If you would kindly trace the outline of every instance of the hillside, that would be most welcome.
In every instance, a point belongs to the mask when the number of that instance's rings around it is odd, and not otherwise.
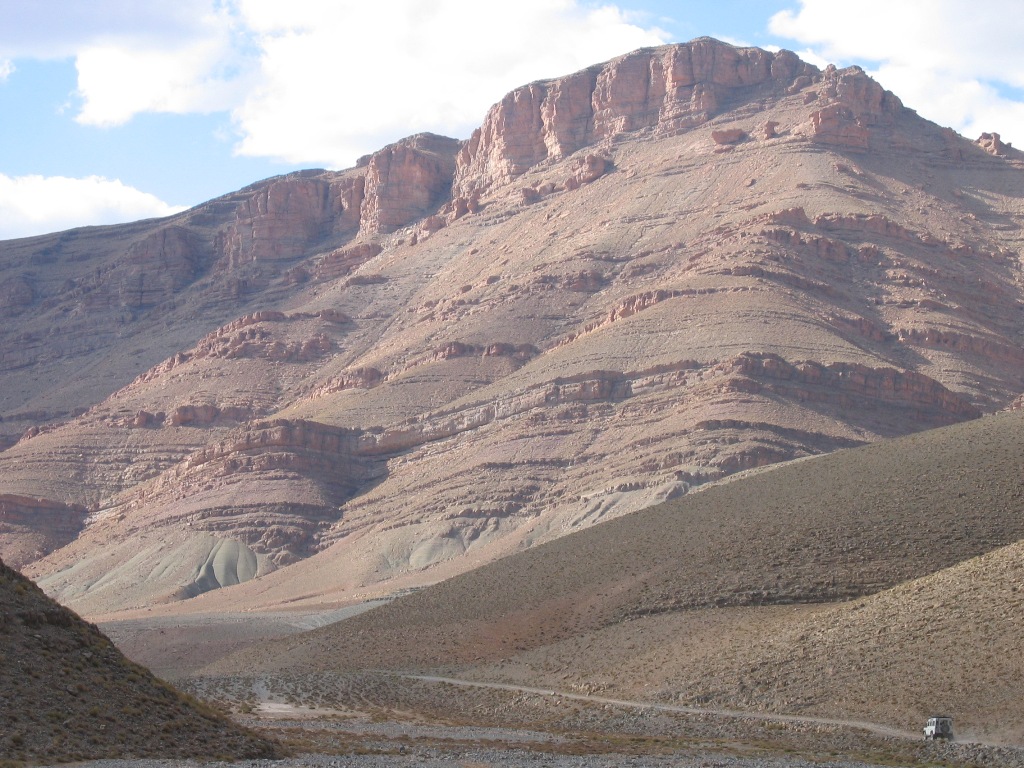
[[[199,676],[263,674],[290,677],[362,670],[443,669],[456,676],[671,703],[864,719],[914,732],[934,708],[955,712],[961,735],[1010,742],[1020,741],[1022,665],[1022,488],[1019,469],[1024,458],[1024,414],[1011,413],[794,463],[748,476],[562,538],[490,564],[342,622],[241,652],[204,669]]]
[[[666,614],[619,623],[458,673],[474,678],[690,705],[847,718],[886,723],[914,733],[935,712],[954,713],[958,740],[1020,745],[1024,741],[1023,714],[1019,693],[1024,682],[1020,643],[1024,544],[1019,542],[883,592],[847,603],[786,608],[746,608]]]
[[[1023,392],[1022,155],[989,135],[976,143],[923,120],[857,68],[819,70],[786,51],[774,53],[705,39],[639,51],[562,78],[525,85],[500,100],[465,143],[426,134],[408,138],[341,172],[314,171],[268,180],[169,219],[0,243],[0,277],[10,297],[0,339],[0,425],[11,446],[0,453],[0,552],[62,601],[90,615],[184,601],[182,610],[212,610],[344,602],[440,580],[498,557],[684,494],[733,473],[976,418],[1012,404]]]
[[[35,585],[0,562],[0,723],[0,759],[36,763],[123,757],[197,758],[206,759],[277,757],[278,746],[228,721],[225,717],[179,692],[124,657],[103,634],[45,596]]]

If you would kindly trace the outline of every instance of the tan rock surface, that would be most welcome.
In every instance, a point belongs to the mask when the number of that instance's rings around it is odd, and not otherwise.
[[[165,221],[57,234],[0,244],[0,284],[10,287],[15,320],[0,327],[0,429],[12,445],[0,453],[0,493],[89,511],[77,541],[25,565],[48,589],[92,616],[243,580],[214,599],[243,606],[355,598],[440,579],[511,551],[671,498],[730,473],[972,418],[1005,407],[1024,391],[1021,251],[1024,179],[1014,150],[999,156],[918,118],[858,69],[819,71],[790,55],[701,41],[640,51],[579,73],[515,90],[491,110],[479,133],[459,147],[442,137],[413,136],[342,172],[312,171],[263,182]],[[351,435],[351,449],[311,454],[300,445],[268,444],[196,463],[280,418],[316,433]],[[31,558],[60,544],[42,516],[2,540],[4,551]],[[715,131],[743,131],[743,142],[716,146]],[[812,117],[837,105],[835,125]]]
[[[459,147],[457,140],[426,134],[421,134],[381,150],[370,157],[366,170],[363,201],[360,216],[360,228],[370,234],[390,233],[433,212],[450,197],[452,179],[455,169],[455,154]]]
[[[733,48],[707,37],[686,44],[653,49],[642,49],[563,78],[534,83],[513,91],[491,109],[481,127],[459,151],[454,194],[466,194],[514,179],[538,164],[567,157],[583,148],[643,129],[654,129],[661,134],[671,134],[705,122],[736,101],[739,90],[747,97],[754,87],[768,93],[790,83],[796,76],[810,78],[814,69],[786,50],[775,54],[757,48]]]

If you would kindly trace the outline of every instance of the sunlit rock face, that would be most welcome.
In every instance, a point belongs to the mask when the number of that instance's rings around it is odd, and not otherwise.
[[[474,136],[463,142],[423,133],[395,143],[343,171],[310,171],[267,180],[167,219],[72,231],[0,244],[0,549],[51,592],[82,611],[96,613],[194,597],[246,606],[374,594],[441,578],[512,551],[657,503],[736,472],[978,417],[1016,402],[1024,390],[1021,155],[992,136],[975,143],[923,120],[856,68],[819,70],[792,55],[702,40],[638,51],[565,77],[519,87],[495,104]]]

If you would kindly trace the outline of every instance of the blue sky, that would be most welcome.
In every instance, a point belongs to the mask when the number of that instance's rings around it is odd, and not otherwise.
[[[348,167],[360,156],[408,134],[426,130],[466,138],[490,105],[516,85],[569,72],[639,47],[709,35],[735,43],[792,49],[815,63],[859,64],[925,116],[974,137],[983,130],[1000,132],[1006,140],[1024,141],[1024,24],[1017,0],[995,0],[975,5],[956,0],[863,0],[856,4],[824,0],[619,1],[547,0],[484,3],[465,0],[141,0],[0,0],[0,239],[171,213],[269,176],[305,167]]]

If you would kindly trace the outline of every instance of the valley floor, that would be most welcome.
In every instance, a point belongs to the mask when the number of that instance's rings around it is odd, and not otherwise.
[[[286,744],[296,756],[281,762],[249,761],[232,764],[258,767],[455,765],[469,768],[488,766],[699,766],[705,768],[801,768],[805,766],[944,765],[1024,767],[1024,748],[970,742],[926,743],[916,734],[880,725],[815,717],[677,706],[637,693],[613,699],[619,691],[589,693],[544,680],[484,678],[488,667],[409,672],[363,670],[281,675],[254,669],[252,675],[211,677],[195,670],[232,651],[337,620],[359,608],[326,614],[297,614],[159,617],[107,623],[102,627],[130,655],[192,693],[221,707],[243,724]],[[87,764],[92,768],[150,768],[194,765],[179,761],[101,761]]]
[[[363,710],[312,708],[280,700],[303,701],[303,686],[294,681],[273,681],[262,690],[268,697],[237,718],[243,723],[288,745],[296,756],[281,761],[255,760],[218,764],[228,768],[363,768],[417,766],[548,768],[631,766],[638,768],[669,766],[704,768],[847,768],[900,765],[1024,766],[1024,749],[963,743],[936,744],[807,722],[772,723],[659,711],[653,708],[571,701],[557,695],[478,689],[466,702],[453,695],[454,686],[424,681],[412,684],[413,697],[397,692],[405,683],[394,677],[354,676],[336,689],[362,701]],[[106,760],[82,763],[83,768],[192,768],[196,761]],[[486,722],[501,719],[516,723],[529,718],[533,728],[471,724],[480,716]],[[375,700],[410,706],[414,697],[422,709],[434,712],[382,708]],[[220,681],[219,692],[242,691],[244,681]],[[211,689],[211,681],[203,681],[197,687]],[[291,692],[282,696],[282,683]]]
[[[487,748],[479,748],[456,753],[433,749],[425,749],[413,753],[334,756],[330,755],[311,755],[280,761],[250,761],[235,763],[218,763],[223,768],[400,768],[406,766],[441,767],[486,768],[490,766],[507,766],[511,768],[610,768],[621,766],[636,768],[798,768],[867,768],[870,764],[855,761],[839,760],[824,762],[788,757],[689,756],[667,755],[656,756],[617,754],[579,756]],[[191,768],[202,764],[191,761],[119,760],[107,760],[77,764],[82,768]]]

